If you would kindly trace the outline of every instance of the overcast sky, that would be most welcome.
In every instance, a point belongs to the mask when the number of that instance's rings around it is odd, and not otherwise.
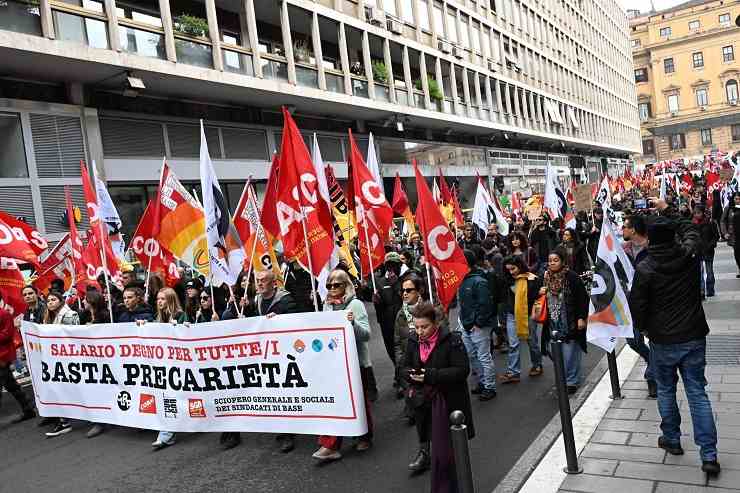
[[[617,0],[618,2],[625,10],[630,9],[638,9],[645,12],[650,10],[650,0]],[[654,0],[655,10],[660,10],[674,6],[685,2],[687,0]]]

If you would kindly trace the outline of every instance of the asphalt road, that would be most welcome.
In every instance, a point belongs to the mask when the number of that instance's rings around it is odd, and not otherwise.
[[[273,434],[245,434],[240,447],[225,452],[218,447],[218,434],[178,434],[176,446],[155,452],[150,448],[157,432],[124,428],[113,428],[95,439],[86,439],[87,423],[73,422],[74,432],[48,440],[34,421],[12,426],[9,422],[18,407],[6,392],[0,413],[0,492],[129,492],[133,491],[199,493],[214,492],[392,492],[421,493],[429,490],[429,473],[414,477],[409,476],[407,465],[417,450],[416,432],[400,419],[402,401],[396,400],[392,388],[392,366],[383,349],[379,329],[374,325],[371,351],[381,396],[372,408],[376,426],[374,447],[365,453],[353,452],[350,441],[345,442],[343,460],[320,466],[310,457],[317,447],[315,436],[306,435],[297,437],[295,450],[288,454],[280,454]],[[525,375],[530,366],[526,344],[522,353],[523,378],[520,384],[499,386],[499,397],[484,404],[474,399],[473,408],[477,436],[470,442],[473,472],[479,492],[491,492],[556,412],[557,402],[553,390],[552,366],[546,358],[544,376],[532,379]],[[593,347],[584,360],[585,375],[604,354]],[[497,353],[494,358],[499,372],[504,372],[506,356]]]

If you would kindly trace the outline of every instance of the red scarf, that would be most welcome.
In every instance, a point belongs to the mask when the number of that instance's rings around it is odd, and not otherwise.
[[[430,354],[436,346],[438,338],[439,332],[439,328],[436,328],[433,334],[428,337],[424,339],[419,338],[420,350],[420,359],[422,363],[426,363]]]

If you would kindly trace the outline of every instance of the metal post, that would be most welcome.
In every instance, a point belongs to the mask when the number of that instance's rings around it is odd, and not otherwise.
[[[457,409],[450,414],[451,427],[450,428],[457,480],[457,491],[460,493],[474,493],[475,489],[472,476],[467,430],[465,423],[465,414]]]
[[[616,400],[620,400],[624,398],[621,394],[618,371],[615,352],[613,351],[607,353],[608,368],[609,372],[612,391],[611,399]]]
[[[555,381],[559,405],[559,411],[565,448],[567,465],[563,470],[569,474],[578,474],[583,472],[583,468],[579,467],[576,451],[574,436],[572,425],[572,418],[569,400],[568,399],[562,346],[563,342],[558,338],[556,333],[553,333],[553,339],[551,343],[551,350],[554,366]]]

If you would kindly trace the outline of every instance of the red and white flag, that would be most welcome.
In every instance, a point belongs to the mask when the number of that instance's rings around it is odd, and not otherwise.
[[[357,146],[351,131],[349,131],[350,155],[348,165],[348,195],[350,204],[355,213],[357,223],[362,275],[366,276],[383,264],[385,253],[384,245],[392,225],[393,217],[393,211],[380,187],[367,167]]]
[[[156,203],[151,199],[147,205],[139,223],[130,241],[130,246],[142,266],[147,266],[151,272],[159,273],[162,277],[166,285],[171,287],[177,284],[180,279],[180,275],[177,269],[177,262],[175,256],[161,245],[155,233],[157,223],[155,215]]]
[[[463,252],[456,241],[436,203],[433,198],[425,179],[414,162],[418,202],[416,213],[417,220],[424,238],[424,247],[425,257],[433,272],[437,295],[442,305],[447,309],[469,269]]]
[[[15,318],[23,314],[26,308],[26,304],[21,296],[21,292],[26,283],[15,259],[0,257],[0,309],[8,312]]]
[[[81,160],[81,174],[83,189],[90,225],[90,230],[88,236],[88,242],[97,246],[104,254],[99,253],[88,259],[92,262],[100,262],[92,266],[88,265],[86,269],[104,272],[106,269],[110,277],[116,277],[116,273],[120,271],[119,261],[113,250],[110,239],[108,235],[108,228],[100,214],[101,210],[96,191],[88,172],[86,165]]]

